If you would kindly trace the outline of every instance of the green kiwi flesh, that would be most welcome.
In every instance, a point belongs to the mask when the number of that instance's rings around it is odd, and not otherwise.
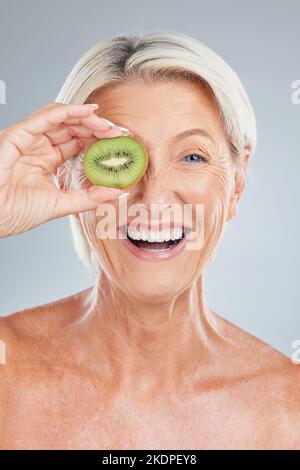
[[[116,137],[104,138],[96,142],[89,147],[85,153],[83,160],[83,165],[86,176],[93,184],[108,187],[124,188],[135,184],[143,175],[147,167],[148,161],[148,155],[143,145],[135,139],[127,136],[118,136]]]

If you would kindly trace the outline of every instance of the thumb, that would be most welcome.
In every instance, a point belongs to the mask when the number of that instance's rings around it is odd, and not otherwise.
[[[59,191],[57,202],[57,216],[61,217],[75,213],[81,212],[94,209],[102,202],[118,198],[124,191],[120,189],[116,188],[112,188],[100,186],[92,186],[87,189],[78,189],[65,191]]]

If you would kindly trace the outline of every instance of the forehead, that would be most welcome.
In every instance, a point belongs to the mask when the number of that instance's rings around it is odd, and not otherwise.
[[[172,136],[176,131],[180,132],[192,127],[200,127],[207,131],[217,141],[225,137],[222,126],[220,113],[212,92],[203,84],[186,80],[165,80],[154,83],[146,82],[142,80],[136,80],[99,89],[92,99],[100,105],[97,114],[111,120],[116,124],[125,127],[141,135],[147,125],[147,131],[151,136],[151,131],[155,132],[155,138]]]

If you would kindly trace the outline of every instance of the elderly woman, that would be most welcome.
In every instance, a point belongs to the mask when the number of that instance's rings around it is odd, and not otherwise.
[[[70,73],[56,100],[23,120],[2,131],[0,138],[0,235],[4,237],[22,233],[50,220],[69,215],[77,253],[95,277],[94,286],[69,297],[1,317],[0,338],[6,349],[6,361],[1,365],[0,398],[1,449],[300,449],[300,388],[299,373],[292,361],[268,345],[227,321],[207,306],[204,294],[204,269],[211,263],[225,226],[235,215],[244,188],[247,166],[256,144],[255,116],[245,90],[235,72],[213,51],[195,39],[182,34],[164,32],[139,36],[117,36],[100,41],[82,57]],[[121,135],[132,136],[144,145],[149,159],[146,171],[137,183],[124,189],[95,186],[85,175],[82,163],[85,150],[97,140]],[[129,236],[128,227],[133,218],[128,215],[124,237],[102,237],[97,233],[98,211],[107,204],[114,208],[117,218],[126,201],[127,213],[133,204],[144,209],[139,229]],[[167,231],[165,225],[167,209],[173,205],[182,208],[189,204],[192,217],[179,221],[176,215]],[[200,232],[204,235],[200,246],[186,250],[189,236]],[[154,204],[162,209],[157,217],[145,220]],[[203,218],[196,218],[196,208],[203,207]],[[158,239],[150,239],[154,230]]]

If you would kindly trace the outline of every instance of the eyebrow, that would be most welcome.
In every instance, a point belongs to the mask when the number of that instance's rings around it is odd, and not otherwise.
[[[177,141],[183,139],[192,135],[199,135],[208,138],[214,143],[215,143],[214,140],[210,134],[203,129],[199,128],[193,128],[182,132],[172,138],[173,141]]]

